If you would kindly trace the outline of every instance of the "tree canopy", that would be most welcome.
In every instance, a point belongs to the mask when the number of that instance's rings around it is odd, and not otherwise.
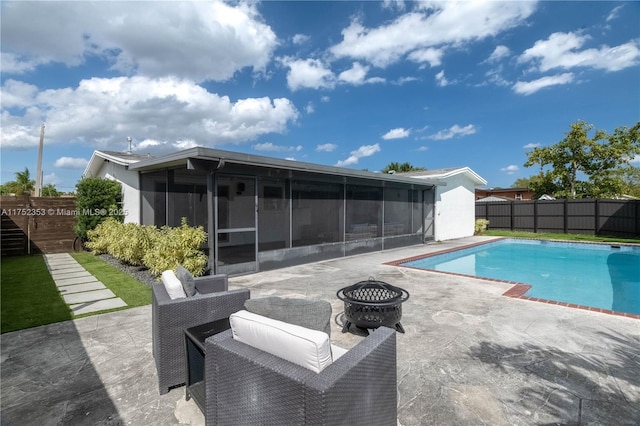
[[[599,129],[590,136],[594,126],[583,121],[578,121],[572,124],[564,139],[552,146],[537,148],[527,154],[528,159],[524,167],[540,166],[540,172],[529,179],[529,188],[535,191],[538,196],[545,193],[566,198],[601,197],[617,196],[623,194],[626,187],[624,176],[634,168],[631,164],[631,160],[640,153],[640,121],[630,128],[623,126],[617,128],[611,135]]]
[[[10,181],[3,184],[1,190],[2,194],[17,194],[21,195],[26,193],[28,194],[32,193],[35,189],[35,180],[31,179],[29,168],[25,167],[24,171],[15,173],[16,179],[15,181]]]
[[[403,172],[416,171],[427,170],[422,167],[416,167],[407,162],[401,163],[394,162],[390,162],[386,167],[381,170],[382,173],[388,173],[391,171],[399,172],[399,173]]]

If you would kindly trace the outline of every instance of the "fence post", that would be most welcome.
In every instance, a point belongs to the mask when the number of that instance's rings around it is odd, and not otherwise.
[[[565,197],[563,205],[564,209],[563,214],[563,230],[565,234],[568,234],[568,199],[566,198]]]
[[[510,230],[513,231],[514,229],[514,201],[511,201],[510,204]]]
[[[599,210],[600,206],[599,200],[597,197],[595,200],[595,213],[594,217],[595,217],[594,231],[594,235],[598,236],[600,235],[599,228],[599,222],[600,214]]]
[[[533,211],[533,216],[534,214],[533,221],[533,227],[534,233],[537,233],[538,215],[538,208],[537,208],[539,200],[534,200]]]

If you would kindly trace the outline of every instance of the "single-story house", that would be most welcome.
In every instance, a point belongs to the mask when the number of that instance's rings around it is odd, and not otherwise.
[[[473,235],[474,227],[474,188],[487,183],[469,168],[426,171],[419,174],[384,174],[246,154],[200,147],[196,147],[160,157],[146,157],[134,159],[133,154],[120,154],[109,151],[95,151],[83,175],[119,180],[123,185],[123,209],[127,211],[127,221],[156,226],[179,226],[184,216],[191,226],[203,226],[209,237],[206,249],[209,255],[211,273],[241,274],[350,255]]]
[[[528,188],[516,187],[514,188],[478,188],[475,190],[476,200],[479,200],[488,197],[492,196],[504,198],[508,200],[516,200],[520,201],[533,200],[536,193]]]

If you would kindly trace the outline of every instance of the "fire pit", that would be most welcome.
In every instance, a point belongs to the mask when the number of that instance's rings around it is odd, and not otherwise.
[[[337,293],[337,297],[344,302],[344,313],[345,319],[342,332],[347,332],[352,324],[364,330],[381,326],[393,328],[400,332],[405,332],[400,322],[402,314],[402,303],[409,298],[409,293],[403,289],[371,278],[366,281],[362,281],[350,286],[340,289]]]

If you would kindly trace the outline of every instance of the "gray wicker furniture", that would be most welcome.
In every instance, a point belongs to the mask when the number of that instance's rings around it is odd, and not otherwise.
[[[245,301],[250,297],[249,289],[244,289],[228,291],[228,281],[226,275],[212,275],[193,279],[199,294],[192,297],[171,300],[162,283],[154,283],[152,289],[152,327],[153,353],[157,370],[160,394],[165,394],[173,387],[185,384],[186,375],[186,359],[184,337],[184,330],[194,326],[228,317],[233,313],[243,309]]]
[[[380,327],[322,371],[317,373],[233,339],[231,329],[206,339],[205,346],[207,355],[205,359],[206,403],[205,425],[397,425],[397,413],[396,331],[386,327]]]

